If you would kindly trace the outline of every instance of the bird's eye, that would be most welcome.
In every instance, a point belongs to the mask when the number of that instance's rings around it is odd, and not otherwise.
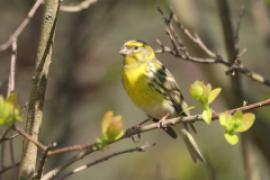
[[[135,51],[139,50],[139,48],[140,47],[136,46],[134,48]]]

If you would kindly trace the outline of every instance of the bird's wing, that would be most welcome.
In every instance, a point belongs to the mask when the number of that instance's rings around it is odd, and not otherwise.
[[[154,62],[149,63],[149,70],[151,78],[150,85],[157,91],[164,96],[164,98],[172,102],[172,104],[174,107],[177,113],[183,113],[183,109],[185,111],[184,107],[182,106],[185,104],[183,96],[178,86],[178,85],[173,76],[167,68],[157,60],[153,61]]]

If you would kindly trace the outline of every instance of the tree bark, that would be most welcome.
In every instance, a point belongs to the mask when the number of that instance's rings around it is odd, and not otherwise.
[[[45,0],[45,6],[42,25],[41,29],[41,33],[36,58],[36,66],[33,77],[32,88],[29,101],[27,116],[26,126],[26,130],[34,139],[38,140],[39,131],[42,122],[43,114],[44,97],[45,97],[47,82],[48,78],[48,74],[52,60],[53,42],[57,16],[59,8],[59,0]],[[21,164],[19,171],[19,179],[23,180],[27,179],[33,175],[35,171],[37,158],[37,147],[33,144],[28,141],[26,141],[24,145]]]

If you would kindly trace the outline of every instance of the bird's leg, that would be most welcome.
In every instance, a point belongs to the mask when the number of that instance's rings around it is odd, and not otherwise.
[[[160,128],[166,129],[167,128],[166,121],[168,119],[169,115],[169,113],[166,113],[159,121],[159,128]]]

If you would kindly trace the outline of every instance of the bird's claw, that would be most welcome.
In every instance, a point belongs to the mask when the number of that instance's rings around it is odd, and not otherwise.
[[[168,113],[162,117],[159,121],[159,128],[164,129],[166,129],[168,126],[166,123],[167,118],[169,117],[169,113]]]

